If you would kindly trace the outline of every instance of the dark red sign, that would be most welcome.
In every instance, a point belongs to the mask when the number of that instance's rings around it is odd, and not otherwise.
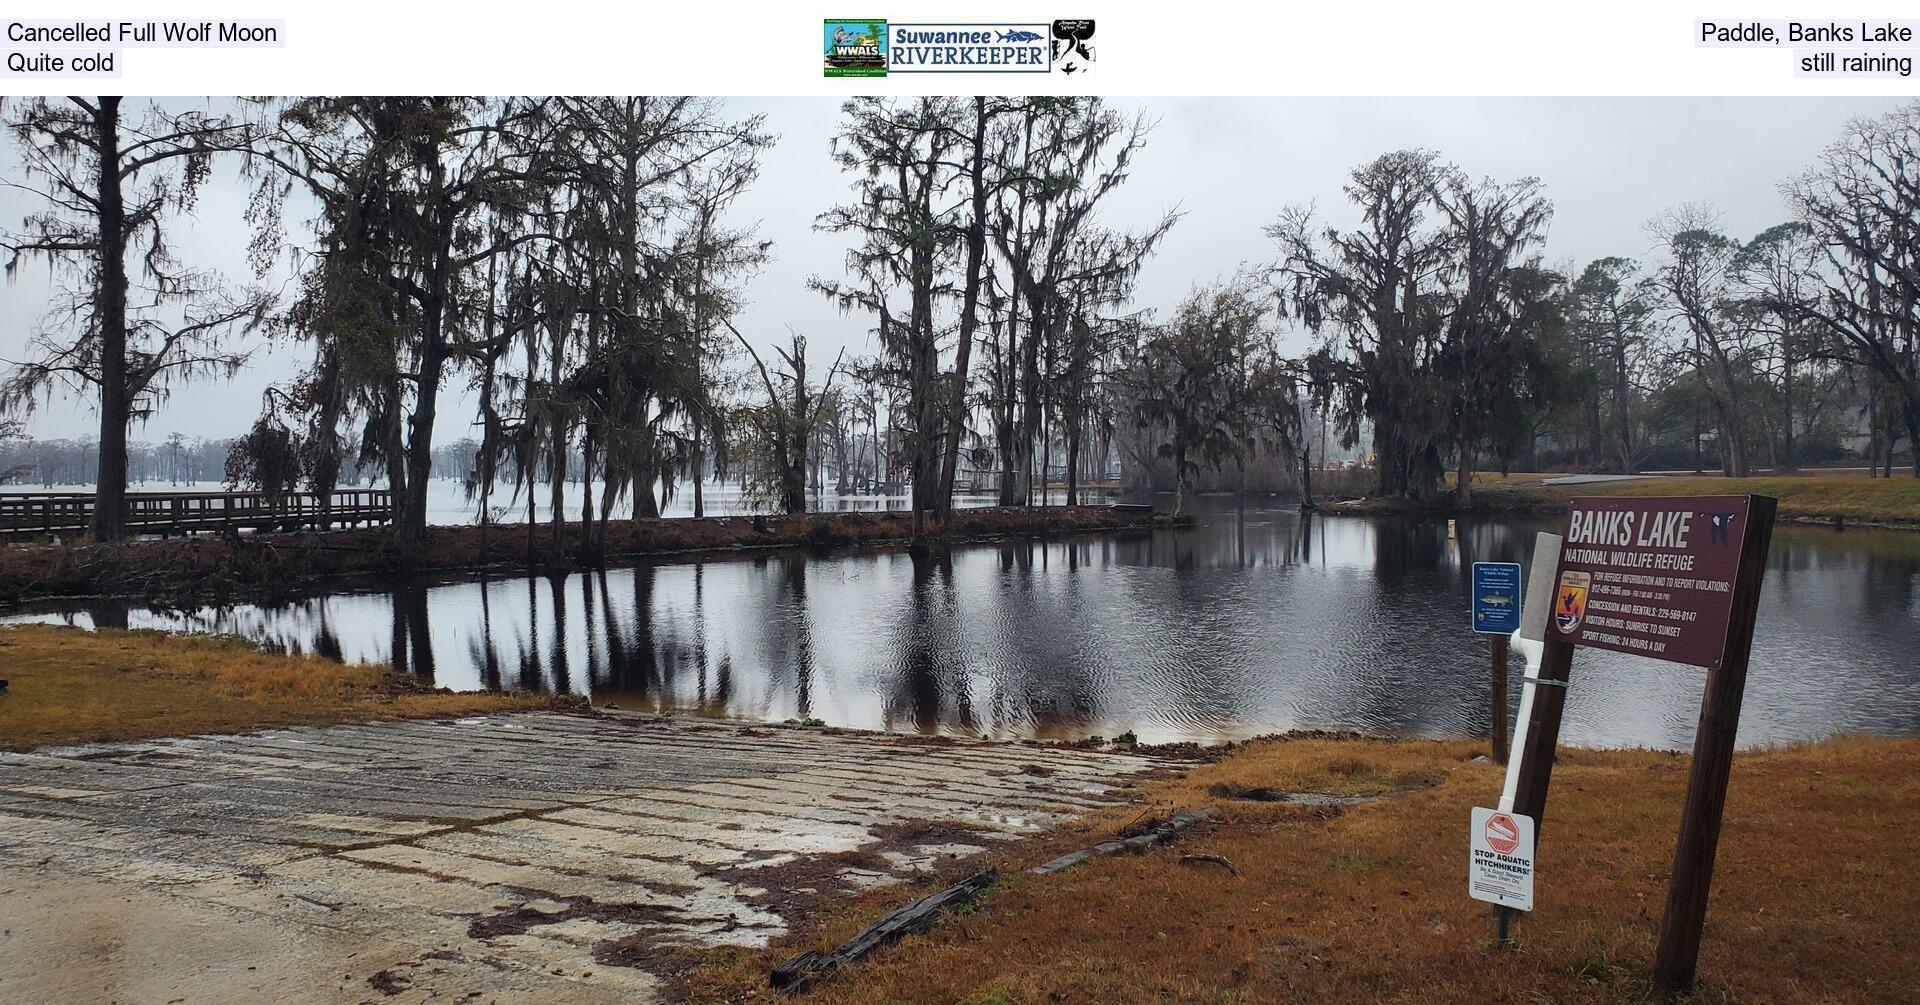
[[[1548,630],[1567,642],[1708,668],[1718,668],[1725,646],[1749,505],[1747,496],[1581,498],[1573,500],[1558,562]]]

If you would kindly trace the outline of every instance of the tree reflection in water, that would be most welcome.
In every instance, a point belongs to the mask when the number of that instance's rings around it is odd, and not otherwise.
[[[1074,737],[1135,731],[1145,739],[1222,739],[1308,726],[1420,735],[1484,735],[1488,710],[1486,645],[1468,630],[1467,599],[1472,561],[1528,561],[1535,533],[1550,521],[1400,520],[1307,516],[1282,503],[1219,508],[1189,531],[961,546],[946,552],[858,552],[821,558],[793,551],[758,559],[601,569],[574,575],[409,581],[282,604],[172,610],[97,602],[32,606],[14,617],[237,634],[277,650],[388,664],[438,686],[578,691],[628,708],[974,735]],[[1752,745],[1848,730],[1920,733],[1920,534],[1782,527],[1775,536],[1740,739]],[[1683,746],[1690,740],[1702,681],[1698,672],[1625,656],[1584,651],[1576,662],[1564,734],[1572,743]]]

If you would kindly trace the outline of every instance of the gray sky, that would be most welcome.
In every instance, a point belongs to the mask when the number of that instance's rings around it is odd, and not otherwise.
[[[1352,167],[1388,150],[1412,146],[1433,148],[1474,176],[1541,177],[1556,209],[1545,252],[1549,262],[1579,262],[1608,255],[1646,256],[1650,242],[1641,225],[1660,210],[1685,201],[1709,200],[1723,210],[1725,230],[1743,240],[1786,218],[1776,185],[1806,167],[1852,116],[1882,112],[1900,103],[1894,98],[1452,99],[1189,98],[1115,100],[1122,107],[1144,107],[1159,123],[1129,182],[1109,199],[1103,219],[1114,227],[1143,226],[1176,205],[1186,213],[1141,276],[1135,306],[1168,309],[1194,285],[1229,275],[1243,262],[1269,261],[1274,249],[1261,231],[1287,204],[1312,202],[1327,223],[1345,227],[1355,220],[1339,189]],[[804,286],[810,274],[840,275],[845,239],[811,230],[816,214],[847,197],[847,180],[826,155],[839,110],[834,98],[767,98],[728,102],[741,115],[764,112],[779,141],[765,158],[761,180],[736,206],[735,223],[755,223],[774,244],[774,259],[751,281],[741,330],[763,345],[784,339],[787,324],[809,335],[811,356],[824,368],[842,344],[859,353],[874,349],[865,320],[843,316]],[[301,347],[263,346],[240,377],[183,388],[133,438],[157,441],[174,431],[217,438],[242,433],[257,413],[263,387],[291,376],[304,360]],[[172,242],[183,261],[247,280],[245,191],[227,169],[208,183],[191,224],[176,229]],[[0,359],[17,359],[50,298],[49,273],[35,263],[0,291]],[[33,418],[28,431],[44,438],[97,432],[97,420],[85,402],[56,400]],[[445,404],[435,440],[447,442],[469,434],[471,402]],[[35,207],[17,191],[0,187],[0,224],[12,228]],[[10,137],[0,139],[0,177],[17,180],[20,162]],[[289,236],[305,237],[304,223],[289,220]]]

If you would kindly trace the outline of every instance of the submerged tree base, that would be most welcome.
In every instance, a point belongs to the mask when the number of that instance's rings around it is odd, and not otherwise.
[[[106,596],[177,600],[244,592],[252,597],[290,593],[323,578],[403,572],[461,571],[511,567],[576,568],[613,560],[665,557],[685,559],[769,549],[897,546],[915,540],[910,512],[853,513],[621,520],[605,523],[595,554],[584,554],[580,524],[568,523],[563,546],[556,552],[550,525],[434,526],[402,549],[389,528],[153,540],[118,545],[53,545],[0,547],[0,603],[47,597]],[[957,510],[944,524],[928,521],[921,540],[947,543],[1022,537],[1148,529],[1153,515],[1130,508],[1083,506]]]

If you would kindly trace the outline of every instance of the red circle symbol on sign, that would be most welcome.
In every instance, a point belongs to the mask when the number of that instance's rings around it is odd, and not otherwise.
[[[1490,816],[1485,825],[1485,838],[1490,848],[1501,854],[1510,854],[1519,846],[1519,828],[1512,817],[1503,813]]]

